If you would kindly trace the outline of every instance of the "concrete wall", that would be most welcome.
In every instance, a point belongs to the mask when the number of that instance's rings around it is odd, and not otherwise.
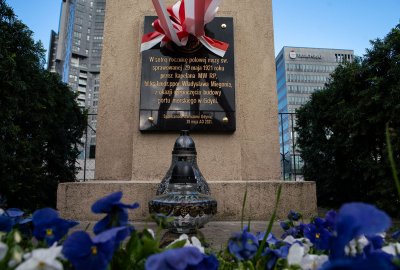
[[[240,220],[245,189],[247,183],[248,194],[244,214],[245,220],[268,220],[271,218],[276,199],[276,193],[279,185],[282,185],[282,191],[277,213],[277,218],[281,219],[285,219],[289,211],[293,210],[301,212],[305,218],[311,218],[317,214],[316,189],[315,182],[259,181],[214,181],[209,183],[213,198],[217,200],[218,205],[217,214],[213,220]],[[122,202],[129,203],[139,202],[140,208],[130,211],[130,220],[150,220],[150,216],[148,212],[148,202],[154,198],[158,182],[107,181],[89,181],[91,182],[71,183],[63,183],[59,185],[57,206],[63,218],[79,220],[98,220],[104,217],[104,215],[93,214],[90,209],[92,204],[97,200],[113,192],[120,191],[124,191]]]

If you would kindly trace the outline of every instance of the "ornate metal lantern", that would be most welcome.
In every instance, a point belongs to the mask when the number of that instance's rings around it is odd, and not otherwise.
[[[198,185],[196,181],[195,172],[191,163],[187,161],[176,161],[172,171],[168,187],[166,193],[155,197],[154,199],[149,202],[149,213],[155,215],[165,215],[167,219],[167,229],[175,233],[192,233],[196,231],[196,229],[203,227],[217,212],[217,202],[209,196],[198,192]]]
[[[183,130],[180,135],[176,140],[172,153],[172,162],[170,167],[160,184],[157,191],[157,195],[166,194],[170,181],[172,175],[172,171],[178,161],[185,161],[191,164],[195,177],[197,186],[197,190],[199,193],[206,194],[210,195],[210,190],[207,183],[205,179],[201,173],[199,168],[197,164],[197,153],[194,141],[189,135],[189,131]]]

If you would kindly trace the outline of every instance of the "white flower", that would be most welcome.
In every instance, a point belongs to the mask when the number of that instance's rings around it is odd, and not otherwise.
[[[288,253],[287,260],[289,265],[298,265],[304,270],[315,270],[319,268],[324,263],[328,260],[328,256],[326,255],[314,255],[306,254],[305,249],[305,247],[301,245],[302,244],[295,242],[290,248]]]
[[[63,265],[56,259],[60,254],[62,249],[62,245],[57,247],[55,242],[53,246],[47,249],[38,249],[31,251],[33,252],[27,255],[29,258],[17,267],[16,270],[44,270],[42,269],[49,270],[63,270]]]
[[[188,235],[184,234],[181,234],[179,238],[170,243],[168,246],[170,246],[176,243],[177,242],[184,240],[186,240],[185,246],[188,242],[190,244],[189,240],[188,239]]]
[[[357,238],[352,240],[351,240],[347,246],[345,246],[345,251],[346,255],[355,256],[359,253],[363,253],[362,252],[365,246],[367,246],[369,243],[368,239],[363,235]]]
[[[148,228],[146,230],[149,232],[153,239],[155,239],[155,234],[153,230]]]
[[[289,265],[300,265],[303,257],[305,254],[305,250],[303,246],[298,243],[294,243],[290,248],[288,252],[287,260]]]
[[[191,246],[198,248],[200,252],[204,253],[205,251],[204,252],[204,247],[202,246],[200,241],[197,237],[193,236],[191,238],[191,242],[192,242]]]
[[[285,242],[291,244],[296,243],[294,242],[299,241],[291,235],[289,235],[282,240]]]
[[[320,268],[329,258],[327,255],[316,255],[308,254],[303,257],[300,265],[303,270],[316,270]]]
[[[306,255],[309,251],[311,246],[314,246],[308,238],[294,238],[293,236],[289,235],[288,235],[283,241],[292,245],[292,244],[297,243],[302,243],[304,248],[305,248],[305,253]]]
[[[179,241],[186,240],[184,247],[191,246],[198,248],[200,252],[204,253],[204,247],[202,247],[200,240],[194,236],[192,237],[190,242],[188,235],[184,234],[181,234],[179,238],[170,243],[169,246],[174,244]]]
[[[17,231],[15,231],[14,234],[14,240],[16,243],[20,243],[22,241],[22,237],[20,233]]]
[[[3,215],[5,211],[4,210],[0,208],[0,215]]]
[[[382,251],[391,255],[396,256],[400,254],[400,243],[392,243],[387,246],[382,247]]]
[[[0,262],[6,255],[8,250],[8,246],[5,244],[1,242],[0,243]]]
[[[13,248],[12,253],[11,259],[8,263],[8,266],[11,268],[13,268],[22,261],[23,253],[21,249],[22,248],[15,248],[17,247]]]

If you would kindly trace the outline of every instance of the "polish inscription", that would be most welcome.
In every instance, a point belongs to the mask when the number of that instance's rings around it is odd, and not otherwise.
[[[230,46],[224,57],[219,57],[200,45],[196,51],[190,53],[164,48],[157,47],[142,53],[142,68],[140,114],[140,131],[169,131],[186,129],[200,131],[235,131],[235,93],[233,47],[233,39],[231,35]],[[224,31],[219,26],[223,23],[219,22],[205,31]],[[216,18],[211,24],[224,19],[224,24],[229,23],[232,29],[232,18]],[[220,36],[220,40],[226,40],[226,36]],[[226,31],[222,34],[227,35]]]

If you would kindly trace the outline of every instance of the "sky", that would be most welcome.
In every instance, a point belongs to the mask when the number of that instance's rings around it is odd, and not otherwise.
[[[14,12],[20,20],[26,24],[34,33],[34,39],[37,41],[41,40],[43,46],[47,51],[49,47],[50,35],[51,30],[58,32],[59,18],[60,16],[61,0],[5,0],[8,5],[13,8]],[[47,62],[47,55],[46,60]]]
[[[395,26],[400,23],[400,0],[273,0],[273,10],[275,45],[275,56],[285,46],[348,49],[353,49],[356,55],[361,56],[365,54],[365,49],[370,47],[369,41],[378,38],[382,38]],[[41,40],[45,49],[48,50],[51,30],[58,30],[61,0],[5,0],[13,8],[15,13],[34,33],[35,40]]]

